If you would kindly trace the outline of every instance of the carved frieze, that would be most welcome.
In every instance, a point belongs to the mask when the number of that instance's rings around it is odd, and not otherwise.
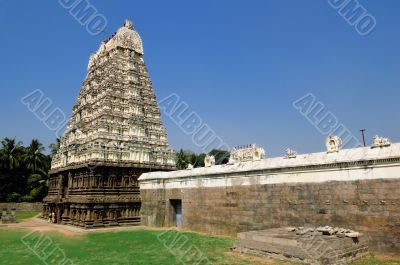
[[[390,140],[387,138],[381,137],[377,135],[373,138],[373,143],[372,148],[376,148],[389,147],[391,144]]]
[[[258,161],[264,158],[265,156],[265,150],[262,148],[258,147],[254,144],[251,145],[235,147],[231,152],[231,157],[233,161],[242,162],[254,161]]]

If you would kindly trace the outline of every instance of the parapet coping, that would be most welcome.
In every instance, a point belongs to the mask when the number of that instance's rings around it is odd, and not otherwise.
[[[301,154],[294,158],[281,157],[267,158],[258,161],[240,162],[229,165],[217,165],[209,167],[198,168],[175,171],[163,172],[156,172],[145,173],[140,176],[139,181],[144,182],[149,181],[184,178],[208,176],[213,175],[229,175],[237,173],[264,171],[278,172],[285,171],[301,170],[324,169],[332,169],[355,168],[381,165],[388,164],[400,164],[400,142],[390,146],[378,148],[364,147],[342,150],[332,153],[324,152],[305,154]]]

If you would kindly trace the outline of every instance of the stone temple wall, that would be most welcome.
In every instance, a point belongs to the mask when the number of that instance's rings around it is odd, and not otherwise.
[[[175,225],[174,203],[181,200],[182,208],[182,228],[206,233],[235,236],[239,232],[291,226],[317,226],[326,225],[344,227],[364,233],[369,239],[370,250],[391,253],[400,253],[400,145],[396,144],[385,149],[360,148],[332,154],[322,153],[299,156],[295,159],[275,158],[254,162],[239,163],[230,165],[162,173],[158,172],[143,174],[140,179],[142,206],[142,224],[159,227]]]

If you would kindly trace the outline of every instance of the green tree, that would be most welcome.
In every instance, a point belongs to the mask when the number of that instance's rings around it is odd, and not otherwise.
[[[49,145],[49,148],[51,153],[51,157],[55,157],[53,156],[56,155],[60,147],[61,139],[61,137],[57,137],[59,138],[56,138],[56,143],[53,143]]]
[[[23,147],[21,142],[15,140],[10,138],[5,138],[1,141],[0,152],[0,201],[8,201],[12,202],[27,201],[41,201],[47,192],[48,172],[50,168],[51,160],[50,156],[43,155],[44,147],[37,139],[33,139],[28,147]]]
[[[182,149],[177,153],[176,158],[176,166],[178,170],[186,169],[188,165],[189,164],[188,159],[187,153],[183,150]]]
[[[204,167],[204,162],[206,155],[205,153],[197,154],[191,151],[186,151],[181,149],[177,154],[176,165],[177,169],[181,170],[187,168],[189,164],[193,165],[196,168],[200,167]]]
[[[205,153],[200,153],[202,154],[195,155],[195,159],[192,164],[197,168],[198,167],[203,167],[205,166],[204,162],[206,155]]]
[[[27,172],[23,162],[24,149],[21,142],[6,137],[1,141],[0,154],[0,200],[5,201],[18,201],[24,191]]]
[[[210,151],[209,155],[213,155],[215,158],[216,165],[227,164],[229,161],[230,156],[230,152],[228,151],[216,149],[212,149],[214,150]]]
[[[14,139],[6,138],[1,141],[0,158],[1,156],[1,165],[4,170],[11,171],[15,169],[21,165],[22,159],[24,151],[22,146],[22,142],[18,142]]]
[[[37,173],[38,169],[43,170],[45,165],[46,156],[42,153],[45,149],[43,145],[36,139],[33,139],[30,144],[26,149],[26,151],[24,155],[24,161],[26,166],[31,172],[32,173]]]
[[[43,197],[46,196],[47,190],[47,175],[39,174],[31,174],[28,179],[27,182],[27,189],[29,193],[28,193],[20,199],[24,200],[22,201],[29,201],[27,202],[34,201],[38,201],[42,200]]]

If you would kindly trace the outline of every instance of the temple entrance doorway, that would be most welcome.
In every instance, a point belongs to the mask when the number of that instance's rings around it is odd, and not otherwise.
[[[174,212],[174,218],[175,224],[177,228],[181,228],[182,226],[182,201],[180,200],[171,200],[171,205],[173,206]]]

